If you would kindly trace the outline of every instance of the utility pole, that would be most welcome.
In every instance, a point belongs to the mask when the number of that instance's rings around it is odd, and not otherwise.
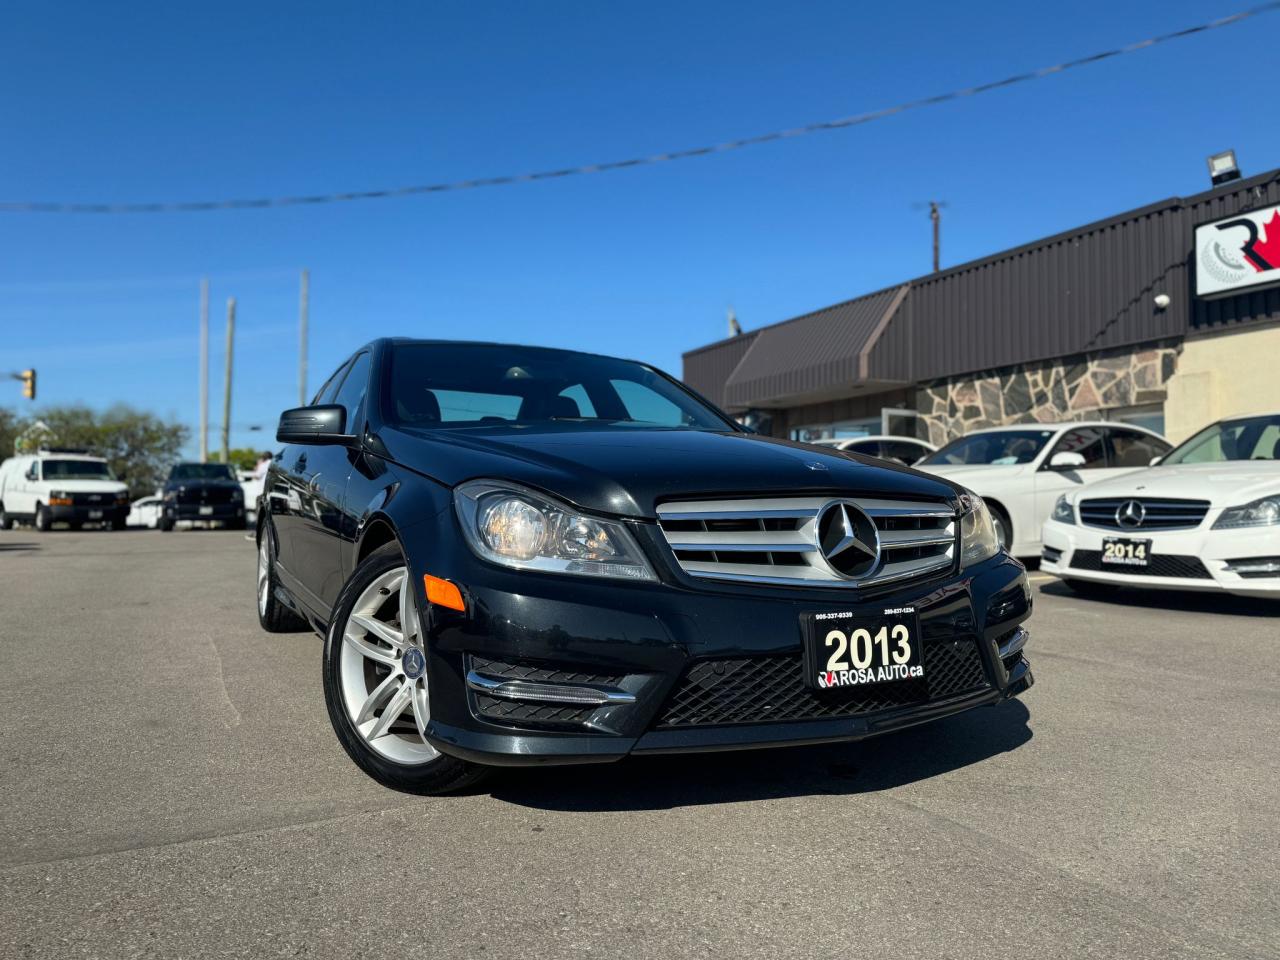
[[[307,402],[309,301],[309,270],[301,270],[300,286],[299,317],[299,406],[305,406]]]
[[[199,373],[200,393],[200,408],[199,441],[200,463],[208,462],[208,412],[209,390],[208,378],[209,350],[209,286],[207,278],[202,278],[200,290],[200,369]]]
[[[226,350],[224,395],[223,410],[223,419],[221,435],[221,451],[223,463],[229,463],[229,439],[231,416],[232,381],[233,363],[235,314],[236,310],[236,301],[234,297],[227,300]]]
[[[929,201],[930,215],[932,226],[933,272],[937,273],[940,269],[940,224],[941,218],[940,207],[946,205],[935,201]]]

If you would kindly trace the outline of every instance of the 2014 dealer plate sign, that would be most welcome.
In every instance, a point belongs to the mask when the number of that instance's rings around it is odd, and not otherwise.
[[[920,678],[924,675],[919,636],[919,618],[914,605],[889,608],[804,614],[801,619],[804,638],[804,667],[806,684],[817,689],[839,689]]]

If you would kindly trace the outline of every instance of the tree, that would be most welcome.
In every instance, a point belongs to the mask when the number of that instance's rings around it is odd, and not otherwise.
[[[38,418],[47,425],[58,446],[82,448],[93,455],[105,457],[115,474],[127,483],[132,497],[153,492],[160,486],[188,438],[190,430],[184,425],[167,422],[149,413],[121,404],[99,413],[82,406],[56,407],[43,409]],[[21,430],[29,421],[0,409],[0,441],[6,429]],[[12,452],[12,437],[5,452]]]
[[[229,461],[234,470],[254,470],[261,456],[260,452],[250,448],[231,448],[229,452]],[[221,452],[217,451],[213,456],[221,463]]]
[[[26,425],[26,421],[17,414],[7,408],[0,408],[0,460],[13,455],[15,441]]]

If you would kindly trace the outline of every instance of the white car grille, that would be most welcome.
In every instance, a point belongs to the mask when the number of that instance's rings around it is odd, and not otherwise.
[[[951,568],[957,544],[957,514],[947,503],[876,499],[820,497],[785,498],[671,502],[658,506],[659,525],[681,568],[688,574],[701,578],[822,587],[860,587],[924,577]],[[857,507],[874,523],[880,544],[880,560],[860,578],[854,580],[839,573],[824,558],[817,533],[819,515],[834,499]]]

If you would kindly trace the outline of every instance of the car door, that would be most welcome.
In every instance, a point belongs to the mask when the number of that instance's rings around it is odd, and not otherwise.
[[[1107,438],[1103,428],[1086,426],[1064,430],[1044,454],[1035,476],[1035,515],[1032,519],[1032,528],[1024,531],[1028,539],[1039,541],[1040,527],[1050,514],[1057,499],[1064,493],[1076,490],[1090,483],[1096,482],[1110,475]],[[1071,469],[1054,469],[1049,466],[1055,455],[1063,452],[1076,453],[1084,458],[1084,465]]]
[[[346,579],[344,541],[353,534],[347,523],[346,489],[357,453],[355,449],[339,444],[309,446],[305,471],[305,488],[300,495],[302,508],[295,534],[295,572],[304,587],[319,600],[326,610],[331,610]],[[370,353],[364,350],[352,359],[331,402],[346,408],[345,431],[359,431],[358,418],[366,392],[371,365]]]
[[[35,510],[40,467],[38,458],[28,457],[19,466],[14,482],[14,491],[11,504],[6,493],[6,508],[11,514],[32,515]]]
[[[296,585],[299,575],[300,556],[298,552],[300,533],[308,507],[304,505],[304,498],[310,499],[309,485],[317,469],[315,454],[323,447],[306,444],[286,444],[273,461],[264,482],[265,502],[276,540],[277,563],[290,586]],[[351,361],[349,357],[330,377],[312,399],[311,406],[331,402]]]

